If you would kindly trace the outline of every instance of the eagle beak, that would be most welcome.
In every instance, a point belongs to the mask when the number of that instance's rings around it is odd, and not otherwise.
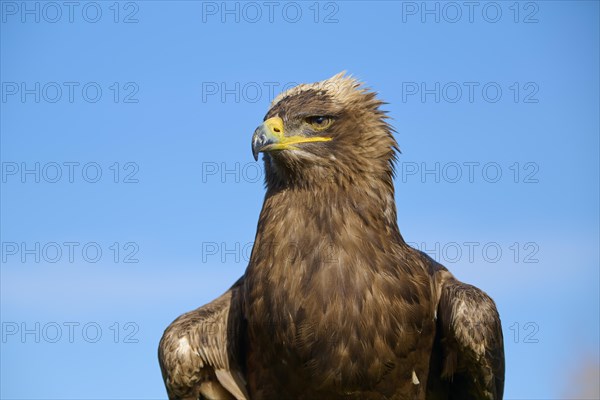
[[[283,125],[283,120],[278,117],[272,117],[265,121],[255,130],[252,140],[252,151],[255,160],[258,160],[258,152],[269,151],[269,148],[280,143],[284,140]]]
[[[284,125],[283,120],[279,117],[272,117],[263,122],[255,131],[252,138],[252,150],[254,159],[258,161],[258,153],[280,150],[297,149],[294,145],[302,143],[331,141],[331,137],[318,137],[314,136],[310,137],[300,136],[285,136],[284,131]]]

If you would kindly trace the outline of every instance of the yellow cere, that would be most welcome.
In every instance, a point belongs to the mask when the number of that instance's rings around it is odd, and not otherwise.
[[[329,137],[323,137],[285,136],[284,133],[284,127],[283,120],[279,117],[273,117],[266,120],[263,124],[269,134],[273,136],[277,139],[277,143],[272,144],[267,147],[271,150],[297,149],[292,145],[296,144],[315,142],[325,142],[333,139]]]

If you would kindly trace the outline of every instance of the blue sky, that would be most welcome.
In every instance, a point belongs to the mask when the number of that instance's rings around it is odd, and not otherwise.
[[[386,102],[402,150],[395,178],[399,225],[404,237],[449,267],[458,278],[481,287],[496,300],[503,321],[507,362],[506,399],[552,399],[577,398],[597,395],[598,379],[577,380],[587,371],[597,371],[599,362],[599,3],[594,1],[477,2],[473,7],[460,2],[230,2],[160,1],[75,3],[0,1],[1,161],[1,383],[1,399],[166,399],[156,357],[157,344],[164,328],[179,314],[204,304],[223,292],[245,269],[263,197],[262,165],[253,161],[249,139],[266,112],[273,94],[297,82],[313,82],[346,70],[377,91]]]

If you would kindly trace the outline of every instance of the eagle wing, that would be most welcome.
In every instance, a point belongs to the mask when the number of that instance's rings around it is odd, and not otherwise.
[[[440,299],[437,312],[437,332],[436,345],[440,362],[438,366],[439,388],[443,396],[431,396],[427,398],[474,400],[501,400],[503,396],[504,382],[504,355],[503,338],[500,318],[494,302],[486,293],[474,286],[460,282],[444,269],[441,273],[444,278],[439,289]]]
[[[170,399],[249,400],[244,375],[240,366],[244,364],[239,360],[241,356],[242,336],[241,332],[242,318],[240,298],[240,287],[244,278],[241,278],[224,294],[210,303],[178,317],[165,331],[159,345],[159,360],[164,382]]]

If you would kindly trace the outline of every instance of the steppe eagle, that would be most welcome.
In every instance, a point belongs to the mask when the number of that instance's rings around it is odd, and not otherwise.
[[[393,179],[397,145],[377,95],[344,73],[317,83],[299,85],[275,98],[261,125],[253,132],[252,149],[255,158],[263,152],[266,193],[258,224],[253,250],[245,274],[221,297],[176,319],[166,330],[159,345],[159,360],[169,399],[307,400],[444,399],[502,399],[504,382],[504,351],[500,319],[494,301],[478,288],[458,281],[444,266],[406,244],[398,229]]]

